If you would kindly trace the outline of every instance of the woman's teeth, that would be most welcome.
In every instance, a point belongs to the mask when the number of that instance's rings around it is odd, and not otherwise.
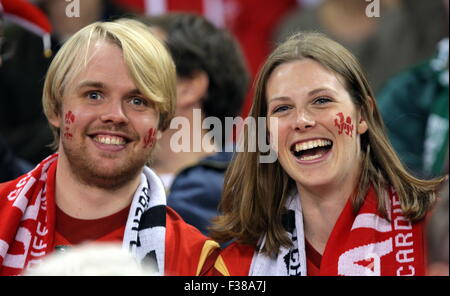
[[[312,140],[314,141],[310,141],[301,143],[296,143],[294,151],[296,152],[300,152],[305,150],[312,149],[318,147],[323,147],[331,145],[333,143],[329,140]]]

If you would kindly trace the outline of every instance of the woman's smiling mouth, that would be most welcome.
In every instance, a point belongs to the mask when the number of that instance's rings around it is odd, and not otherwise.
[[[311,161],[320,159],[330,151],[333,145],[333,141],[326,139],[311,139],[313,140],[308,140],[295,143],[291,146],[291,153],[300,161]]]

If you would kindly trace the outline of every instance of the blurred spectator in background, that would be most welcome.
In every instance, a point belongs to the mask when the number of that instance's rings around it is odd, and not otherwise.
[[[295,11],[286,17],[280,24],[274,37],[277,42],[282,42],[291,34],[300,30],[304,31],[315,30],[326,34],[346,47],[357,57],[368,75],[369,81],[375,91],[380,88],[386,79],[404,69],[430,56],[434,49],[437,42],[447,34],[445,15],[440,1],[405,0],[383,0],[375,1],[352,0],[324,0],[320,5]],[[367,7],[371,5],[380,5],[379,16],[369,17],[366,12],[372,7]]]
[[[7,53],[8,58],[4,60],[0,72],[0,132],[4,137],[6,142],[18,156],[34,164],[39,162],[53,151],[48,146],[52,140],[52,134],[42,110],[41,100],[44,77],[51,60],[49,56],[44,56],[42,37],[21,26],[14,24],[8,24],[4,29],[5,39],[1,54]],[[54,54],[66,39],[81,28],[95,21],[120,16],[124,13],[109,0],[79,0],[80,6],[79,17],[69,17],[66,13],[66,9],[70,2],[58,0],[34,1],[48,17],[53,28],[51,39],[51,49]],[[0,0],[1,3],[17,6],[24,4],[31,5],[25,0]]]
[[[248,87],[249,75],[238,43],[227,30],[216,27],[206,19],[198,15],[183,13],[173,13],[160,16],[147,17],[141,20],[158,32],[166,42],[175,62],[177,70],[177,99],[176,116],[182,117],[189,125],[189,129],[182,128],[165,130],[159,143],[160,147],[156,150],[152,167],[160,176],[169,190],[168,205],[176,210],[187,223],[194,225],[206,235],[210,219],[217,215],[217,208],[222,192],[224,174],[233,152],[225,152],[225,147],[231,141],[231,134],[225,130],[225,117],[235,117],[239,115]],[[202,147],[201,151],[195,151],[195,141],[201,140],[208,130],[201,128],[201,121],[207,117],[215,117],[221,126],[210,127],[217,137],[212,139],[221,141],[209,143],[210,147]],[[172,137],[184,131],[183,140],[187,139],[189,151],[177,152],[171,146]],[[197,129],[194,120],[200,123]],[[192,133],[197,133],[198,138]]]
[[[390,140],[403,162],[416,176],[425,177],[440,176],[443,172],[445,160],[448,155],[449,119],[449,74],[448,61],[449,41],[447,37],[439,43],[437,52],[434,57],[419,64],[408,70],[403,72],[391,79],[378,95],[379,106],[387,128]]]
[[[20,1],[15,2],[3,0],[0,3],[0,70],[4,59],[8,59],[8,53],[2,51],[2,46],[5,42],[4,31],[4,17],[12,18],[17,22],[28,22],[29,25],[33,25],[42,20],[38,17],[44,18],[46,17],[42,14],[36,17],[33,13],[28,14],[29,11],[36,11],[38,9],[30,4],[24,2],[22,7]],[[14,179],[32,169],[32,165],[16,156],[7,144],[0,132],[0,183]],[[14,100],[14,98],[0,98],[3,100]]]
[[[19,176],[27,172],[32,169],[31,165],[25,161],[16,157],[13,153],[5,143],[2,137],[0,135],[0,183],[14,179]]]

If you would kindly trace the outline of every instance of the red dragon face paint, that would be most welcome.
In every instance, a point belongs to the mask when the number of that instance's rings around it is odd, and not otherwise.
[[[352,120],[350,116],[345,117],[342,112],[340,112],[336,114],[337,118],[334,119],[334,123],[335,125],[338,129],[338,133],[339,135],[343,133],[344,132],[351,137],[352,137],[354,126],[352,123]]]
[[[65,115],[65,130],[63,136],[67,139],[71,140],[74,134],[70,133],[70,128],[71,124],[75,121],[75,115],[70,111],[68,111]]]

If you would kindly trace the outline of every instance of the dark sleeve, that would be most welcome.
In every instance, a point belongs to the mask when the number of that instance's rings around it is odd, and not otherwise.
[[[172,207],[185,221],[199,229],[206,236],[208,232],[207,228],[210,224],[210,220],[218,214],[218,206],[222,192],[224,175],[224,171],[211,169],[201,166],[197,166],[183,171],[175,178],[168,197],[168,206]]]

